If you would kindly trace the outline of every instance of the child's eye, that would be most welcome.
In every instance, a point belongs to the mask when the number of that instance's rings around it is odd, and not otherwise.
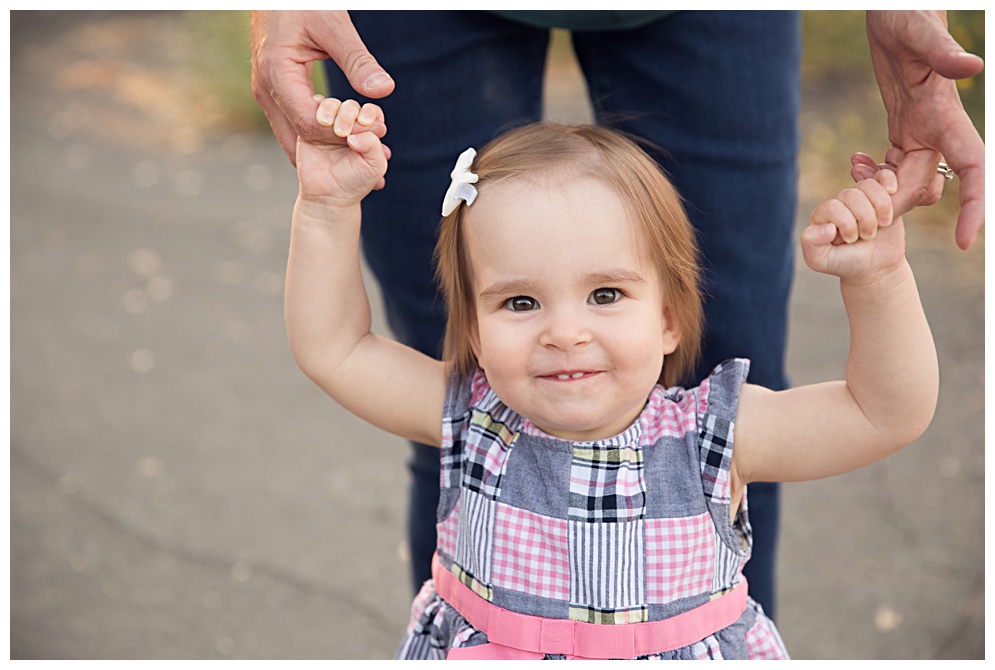
[[[601,288],[594,290],[587,301],[591,304],[604,305],[614,303],[621,299],[623,295],[620,290],[612,288]]]
[[[516,296],[505,301],[504,307],[512,311],[521,312],[534,310],[539,308],[538,302],[533,298],[526,296]]]

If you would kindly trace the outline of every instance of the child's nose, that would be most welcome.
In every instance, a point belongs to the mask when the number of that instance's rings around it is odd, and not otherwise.
[[[557,313],[550,314],[547,325],[540,338],[541,345],[564,350],[588,343],[592,340],[593,334],[585,319],[583,314],[568,310],[564,310]]]

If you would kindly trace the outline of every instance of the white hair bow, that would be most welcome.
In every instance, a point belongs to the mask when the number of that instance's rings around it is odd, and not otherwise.
[[[477,196],[477,189],[472,185],[478,181],[478,176],[470,172],[469,168],[476,155],[474,148],[469,148],[459,156],[455,167],[451,173],[452,181],[444,198],[442,209],[442,216],[447,216],[455,210],[461,200],[465,201],[469,207]]]

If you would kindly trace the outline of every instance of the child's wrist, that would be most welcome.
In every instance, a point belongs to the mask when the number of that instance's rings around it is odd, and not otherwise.
[[[310,196],[302,193],[298,195],[295,213],[314,219],[323,220],[335,220],[340,218],[353,216],[360,208],[361,200],[351,201],[332,196]]]
[[[841,277],[840,282],[842,288],[859,289],[871,288],[876,289],[886,289],[903,282],[911,273],[911,268],[904,256],[901,261],[891,266],[878,269],[870,273],[853,276]]]

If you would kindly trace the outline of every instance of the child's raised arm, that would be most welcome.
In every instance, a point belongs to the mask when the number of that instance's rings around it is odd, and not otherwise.
[[[905,258],[904,226],[901,217],[893,218],[891,195],[898,189],[895,173],[883,169],[849,189],[844,190],[815,209],[801,239],[806,262],[813,270],[839,276],[841,291],[850,324],[850,348],[844,381],[817,384],[775,392],[751,385],[743,386],[735,430],[736,446],[733,452],[733,496],[749,481],[801,481],[835,475],[870,464],[914,441],[931,422],[938,391],[938,365],[932,337],[921,304],[912,271]]]
[[[385,133],[383,114],[377,105],[324,99],[317,110],[318,123],[330,129],[321,143],[298,142],[297,157],[300,191],[294,211],[285,292],[285,316],[291,352],[304,373],[345,408],[374,425],[401,436],[428,444],[439,444],[446,375],[443,364],[394,341],[372,333],[370,307],[360,271],[360,201],[373,189],[383,187],[389,151],[378,138]]]

